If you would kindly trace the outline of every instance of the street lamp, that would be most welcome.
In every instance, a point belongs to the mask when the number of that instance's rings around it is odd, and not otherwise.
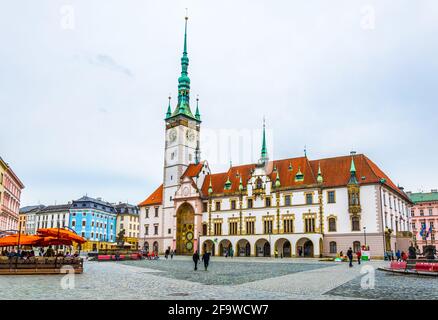
[[[365,226],[363,228],[364,232],[364,236],[365,248],[367,246],[366,239],[366,227]]]

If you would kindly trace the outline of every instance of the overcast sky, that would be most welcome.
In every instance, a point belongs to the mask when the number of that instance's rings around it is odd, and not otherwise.
[[[401,0],[335,1],[290,1],[229,0],[223,1],[67,0],[5,1],[0,9],[0,117],[1,121],[0,154],[12,167],[26,186],[22,196],[22,205],[60,203],[70,201],[86,194],[113,202],[126,201],[137,204],[162,182],[164,120],[169,92],[175,105],[183,41],[185,7],[189,8],[188,45],[192,109],[197,93],[203,122],[201,132],[208,133],[243,129],[257,137],[265,115],[271,159],[302,156],[305,144],[309,159],[346,155],[352,150],[365,154],[375,162],[397,183],[412,191],[438,188],[437,149],[438,127],[438,2]],[[208,159],[213,172],[226,169],[230,158],[235,165],[247,159],[222,151],[222,160]],[[261,141],[257,138],[253,154],[257,155]],[[207,146],[200,146],[205,158]]]

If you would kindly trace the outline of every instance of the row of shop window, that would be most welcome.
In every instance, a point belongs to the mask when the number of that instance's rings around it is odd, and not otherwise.
[[[304,221],[304,233],[311,233],[315,232],[316,226],[316,218],[305,218]],[[293,233],[294,231],[293,218],[287,218],[283,220],[283,233]],[[263,224],[263,233],[268,234],[273,233],[273,220],[265,220]],[[246,221],[245,224],[246,227],[245,234],[255,234],[255,221]],[[232,221],[234,222],[229,222],[229,235],[235,235],[239,234],[238,226],[238,222]],[[352,217],[351,221],[352,231],[361,231],[360,226],[360,221],[359,217]],[[329,218],[328,223],[328,232],[336,232],[336,218]],[[222,235],[222,222],[214,222],[214,235]],[[203,235],[207,235],[207,224],[204,224]]]
[[[331,191],[327,192],[328,199],[327,203],[335,203],[335,191]],[[309,193],[306,194],[306,199],[305,204],[309,205],[314,204],[313,198],[313,194]],[[285,206],[291,206],[292,204],[290,195],[287,195],[284,197],[285,201]],[[237,208],[237,200],[231,200],[230,204],[231,210],[236,210]],[[270,207],[272,206],[272,202],[270,197],[266,197],[265,200],[265,207]],[[221,211],[221,202],[216,200],[215,204],[214,211]],[[253,208],[253,199],[247,199],[247,203],[246,208],[249,209]],[[204,212],[208,212],[208,202],[204,202],[203,205],[203,210]]]

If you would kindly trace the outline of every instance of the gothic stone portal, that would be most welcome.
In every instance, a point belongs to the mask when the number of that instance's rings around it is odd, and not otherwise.
[[[176,244],[176,253],[182,255],[186,255],[193,254],[194,250],[194,210],[191,205],[186,203],[182,205],[178,210],[177,215],[177,221]]]

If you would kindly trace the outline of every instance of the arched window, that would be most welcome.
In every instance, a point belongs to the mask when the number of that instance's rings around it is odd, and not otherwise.
[[[256,182],[256,188],[258,189],[262,189],[263,185],[262,179],[260,178],[258,178]]]
[[[153,244],[153,251],[156,253],[158,253],[159,246],[157,241],[156,240]]]
[[[352,193],[351,196],[351,205],[355,205],[354,206],[361,204],[359,202],[359,194],[357,193]]]
[[[352,231],[360,231],[360,221],[359,217],[352,217],[351,222],[352,220]]]
[[[334,254],[337,253],[337,243],[335,241],[331,241],[329,244],[330,249],[330,253]]]
[[[336,219],[334,218],[329,218],[328,223],[329,221],[328,226],[329,232],[333,232],[336,231]]]
[[[353,251],[356,252],[360,251],[361,249],[361,245],[359,241],[354,241],[353,244]]]

